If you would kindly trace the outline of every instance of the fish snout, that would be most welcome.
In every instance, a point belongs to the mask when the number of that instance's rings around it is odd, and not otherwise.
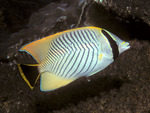
[[[119,50],[120,54],[125,51],[129,49],[130,47],[129,43],[127,42],[125,42],[119,46]]]

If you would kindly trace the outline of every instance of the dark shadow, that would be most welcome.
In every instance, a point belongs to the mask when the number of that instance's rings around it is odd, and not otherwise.
[[[86,16],[86,23],[89,25],[100,27],[105,29],[113,33],[118,36],[122,39],[130,40],[132,39],[145,40],[149,40],[150,34],[150,28],[148,24],[147,24],[137,16],[133,18],[132,16],[127,14],[128,16],[126,18],[121,15],[119,16],[113,11],[111,9],[107,10],[101,5],[99,5],[95,3],[94,3],[92,4],[91,4],[87,11]],[[84,24],[83,22],[82,25]]]
[[[130,18],[130,23],[127,23],[126,26],[126,30],[127,28],[129,35],[130,33],[130,39],[132,36],[132,39],[144,40],[148,40],[149,42],[150,32],[150,27],[147,25],[149,24],[147,24],[140,19],[138,19],[140,20],[136,22],[135,20],[131,19]]]

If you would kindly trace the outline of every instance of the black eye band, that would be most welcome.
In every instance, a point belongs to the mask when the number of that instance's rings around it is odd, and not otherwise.
[[[101,30],[101,31],[105,36],[108,40],[112,49],[113,54],[113,58],[115,61],[118,56],[119,54],[118,46],[111,36],[104,30]]]

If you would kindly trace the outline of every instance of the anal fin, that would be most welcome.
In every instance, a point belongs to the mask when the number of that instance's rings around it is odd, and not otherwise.
[[[64,86],[74,81],[76,79],[68,79],[60,77],[52,73],[46,72],[42,73],[41,76],[40,87],[41,91],[51,91]]]

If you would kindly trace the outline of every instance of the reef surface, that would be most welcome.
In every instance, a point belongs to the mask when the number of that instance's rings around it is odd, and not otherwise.
[[[0,12],[0,53],[0,84],[1,88],[0,93],[0,113],[11,113],[111,113],[149,113],[150,111],[150,43],[149,39],[150,35],[149,33],[150,29],[150,16],[149,12],[150,3],[148,0],[144,1],[134,0],[126,0],[122,1],[118,0],[61,0],[53,1],[43,0],[35,2],[34,0],[24,0],[16,1],[18,0],[11,1],[0,1],[1,5]],[[16,63],[37,63],[28,54],[19,52],[20,47],[32,41],[64,30],[83,26],[95,26],[105,28],[120,37],[120,38],[129,42],[131,46],[129,50],[120,55],[115,62],[102,71],[88,78],[83,77],[68,85],[55,91],[47,92],[41,92],[39,86],[39,80],[38,82],[33,90],[30,89],[19,74]]]

